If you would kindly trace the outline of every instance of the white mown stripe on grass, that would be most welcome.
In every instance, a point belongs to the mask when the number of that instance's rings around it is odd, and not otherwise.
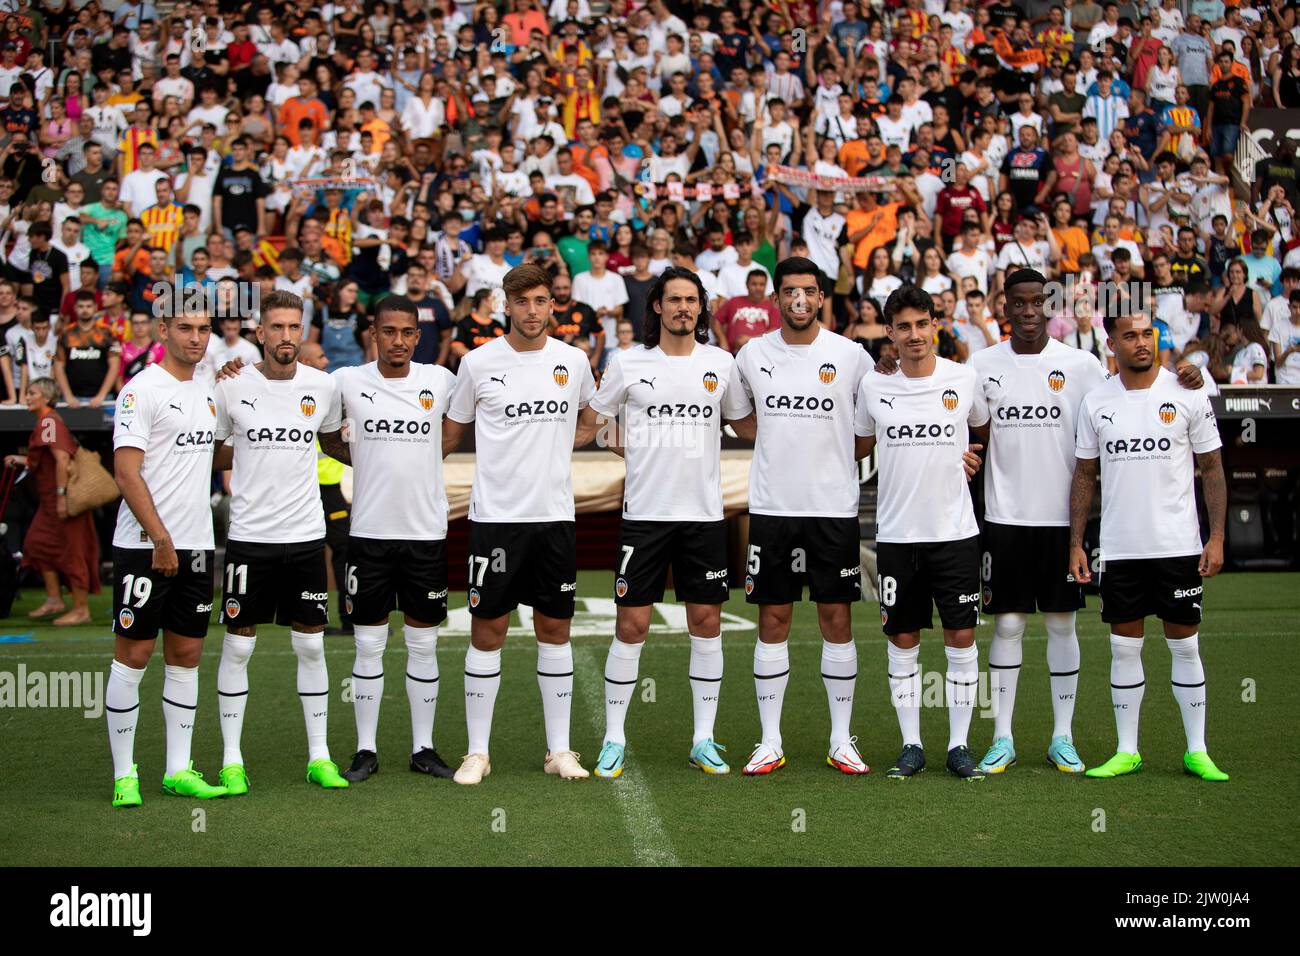
[[[649,789],[635,765],[628,764],[619,778],[611,781],[597,780],[595,784],[610,787],[614,792],[627,830],[632,840],[635,863],[640,866],[680,866]],[[594,726],[604,731],[604,683],[603,672],[596,662],[597,656],[606,653],[601,648],[574,647],[575,676],[581,686],[575,686],[575,696],[587,701],[587,707]]]

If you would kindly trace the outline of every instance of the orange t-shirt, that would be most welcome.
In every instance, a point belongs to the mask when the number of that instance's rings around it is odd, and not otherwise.
[[[300,145],[301,138],[298,126],[303,119],[312,120],[318,134],[324,130],[328,122],[328,114],[323,104],[317,98],[303,104],[299,97],[292,97],[281,106],[279,116],[279,123],[282,131],[294,146]]]
[[[876,210],[869,212],[856,208],[846,214],[846,229],[850,235],[867,227],[873,218],[879,216],[875,226],[856,245],[853,260],[855,268],[866,268],[871,252],[877,247],[892,241],[896,238],[898,228],[897,215],[901,202],[893,202],[879,205]]]
[[[130,247],[119,250],[114,256],[113,269],[114,274],[123,278],[127,278],[132,274],[136,272],[148,273],[150,256],[148,251],[143,247],[138,250],[134,262],[134,267],[128,272],[126,268],[126,258]]]
[[[846,142],[840,147],[838,154],[839,165],[851,176],[859,176],[869,163],[869,157],[867,145],[865,140],[854,139]]]

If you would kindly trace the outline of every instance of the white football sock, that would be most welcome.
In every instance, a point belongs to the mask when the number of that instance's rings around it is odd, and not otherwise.
[[[887,671],[892,702],[895,709],[904,745],[921,746],[920,724],[921,682],[919,663],[919,645],[906,649],[895,646],[892,642],[887,642]]]
[[[965,648],[945,646],[945,653],[947,660],[947,670],[945,683],[950,731],[948,749],[967,745],[968,732],[978,693],[979,672],[978,667],[978,651],[975,644]]]
[[[464,685],[466,716],[468,738],[467,753],[488,753],[495,700],[501,683],[501,650],[489,651],[479,650],[471,645],[466,653]]]
[[[1110,637],[1112,656],[1110,677],[1112,701],[1116,720],[1118,742],[1117,751],[1127,753],[1138,753],[1138,733],[1140,709],[1144,694],[1144,674],[1141,656],[1144,638],[1128,638],[1112,633]]]
[[[1023,652],[1023,635],[1026,628],[1026,615],[1018,613],[1003,613],[995,616],[995,631],[990,646],[988,659],[994,715],[994,738],[1012,737],[1012,722]]]
[[[135,669],[115,660],[111,662],[105,695],[105,706],[115,778],[132,775],[135,734],[139,715],[139,686],[145,673],[145,668]]]
[[[388,637],[388,624],[377,625],[354,625],[354,636],[356,652],[352,674],[352,690],[357,736],[357,751],[365,750],[377,753],[376,737],[384,686],[383,657]]]
[[[720,697],[720,688],[723,675],[724,661],[720,636],[704,637],[690,635],[691,648],[688,673],[692,690],[693,714],[693,745],[713,738],[716,718]]]
[[[411,715],[413,754],[424,748],[433,749],[432,737],[439,687],[439,673],[436,655],[438,627],[417,628],[408,624],[403,627],[407,651],[406,689]]]
[[[1072,612],[1043,614],[1048,636],[1047,645],[1047,661],[1049,669],[1054,723],[1052,736],[1072,737],[1072,721],[1075,705],[1080,664],[1080,652],[1076,629],[1076,614]]]
[[[570,722],[574,683],[572,645],[568,642],[559,645],[538,642],[538,683],[542,698],[547,750],[552,754],[570,750]]]
[[[1182,639],[1166,639],[1172,656],[1171,681],[1174,696],[1180,708],[1186,736],[1188,753],[1205,752],[1206,694],[1206,680],[1199,652],[1199,633]]]
[[[191,760],[191,744],[197,709],[198,689],[198,667],[190,668],[166,664],[162,698],[166,733],[166,776],[170,776],[188,768]]]
[[[754,677],[761,727],[761,742],[781,751],[782,743],[780,725],[783,702],[789,674],[789,661],[788,642],[768,643],[759,640],[756,644],[754,656]]]
[[[291,630],[291,645],[297,659],[297,689],[303,711],[310,762],[319,759],[329,759],[330,755],[327,742],[327,728],[329,688],[322,633],[305,633]]]
[[[857,657],[855,644],[851,640],[846,643],[833,643],[823,640],[821,663],[821,672],[828,699],[831,721],[830,744],[832,748],[850,741],[850,729],[857,674]]]
[[[645,643],[626,643],[614,638],[608,653],[604,674],[605,708],[606,723],[604,741],[626,745],[625,730],[625,719],[637,682],[639,658]]]
[[[242,766],[241,737],[249,689],[247,668],[256,643],[256,636],[243,636],[226,632],[223,639],[217,682],[220,724],[224,750],[223,766],[234,764]]]

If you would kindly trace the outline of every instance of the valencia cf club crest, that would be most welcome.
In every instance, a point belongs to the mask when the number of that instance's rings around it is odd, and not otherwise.
[[[481,599],[479,591],[475,588],[471,588],[468,593],[468,603],[471,608],[476,608],[479,604]]]
[[[125,630],[130,628],[133,624],[135,619],[135,615],[132,609],[128,607],[125,607],[120,611],[118,620],[121,627]]]
[[[706,391],[711,394],[715,392],[718,384],[718,377],[714,372],[710,371],[705,373],[703,377],[703,384]]]
[[[434,397],[432,392],[427,389],[423,389],[419,394],[418,398],[420,406],[424,411],[428,411],[432,409],[434,402]]]
[[[553,376],[554,380],[559,387],[563,388],[567,386],[569,379],[569,371],[565,365],[556,365],[553,370]]]
[[[212,398],[208,396],[207,401],[207,405],[209,409],[211,414],[215,417],[217,413],[215,404]]]
[[[830,363],[826,363],[820,366],[818,373],[820,381],[826,385],[832,384],[835,380],[837,372],[836,367]]]
[[[1060,392],[1064,388],[1066,379],[1062,370],[1054,369],[1048,374],[1048,385],[1052,392]]]
[[[755,586],[753,576],[747,576],[745,580],[745,591],[746,595],[752,595]]]
[[[1159,419],[1163,425],[1169,426],[1173,424],[1177,416],[1176,406],[1172,403],[1166,402],[1161,405],[1158,410]]]
[[[304,416],[310,418],[314,415],[316,408],[316,401],[312,395],[303,395],[300,401],[300,410]]]
[[[226,600],[224,608],[226,618],[232,619],[238,616],[241,608],[239,601],[232,598]]]
[[[983,588],[982,596],[984,605],[991,605],[992,597],[991,589],[987,587]]]
[[[629,588],[627,580],[621,577],[617,579],[615,589],[617,598],[622,598],[627,595]]]
[[[881,618],[882,626],[887,625],[888,621],[888,612],[882,606],[881,613]]]
[[[958,393],[952,389],[945,389],[941,397],[943,407],[950,413],[957,410],[959,402]]]
[[[353,600],[351,596],[345,596],[344,604],[346,612],[350,617],[353,612]]]

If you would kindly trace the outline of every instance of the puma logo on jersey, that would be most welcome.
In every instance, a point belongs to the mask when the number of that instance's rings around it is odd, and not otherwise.
[[[645,384],[651,387],[653,391],[655,387],[654,383],[655,379],[648,380],[641,378],[638,384]]]
[[[885,404],[893,410],[895,398],[887,398],[882,397],[879,399],[880,403]]]
[[[374,393],[370,393],[360,392],[361,397],[365,398],[373,404],[374,402]]]
[[[255,413],[255,404],[258,399],[251,400],[241,400],[241,405],[245,405],[251,408]]]
[[[490,376],[490,381],[494,381],[500,383],[504,388],[506,384],[505,379],[504,373],[501,377],[494,376]]]
[[[766,373],[771,379],[773,372],[773,368],[764,368],[760,366],[760,371]]]
[[[177,404],[169,403],[169,408],[175,410],[179,413],[183,414],[183,410],[181,406]]]
[[[1099,417],[1103,420],[1108,422],[1113,425],[1114,423],[1113,419],[1113,415],[1104,415],[1104,414]]]
[[[993,383],[999,387],[1002,387],[1002,377],[995,378],[990,376],[987,378],[987,382]]]

